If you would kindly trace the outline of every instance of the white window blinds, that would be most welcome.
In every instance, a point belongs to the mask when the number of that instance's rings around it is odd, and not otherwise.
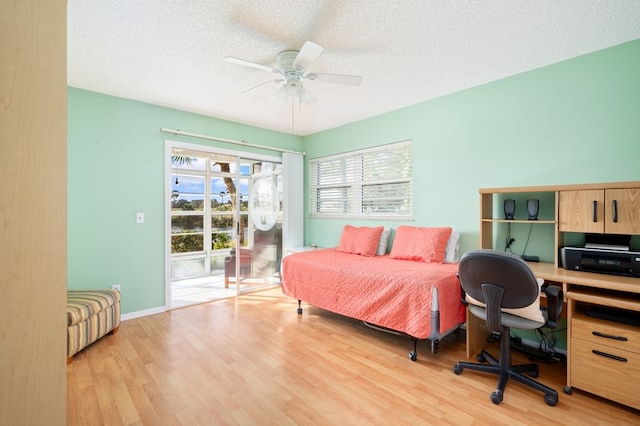
[[[400,218],[404,219],[412,217],[412,151],[411,140],[352,152],[309,160],[310,210],[310,216],[333,217],[388,218]]]

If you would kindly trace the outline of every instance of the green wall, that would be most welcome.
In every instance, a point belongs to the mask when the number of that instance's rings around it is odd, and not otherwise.
[[[119,282],[123,295],[123,314],[164,306],[164,139],[198,143],[202,141],[163,134],[158,129],[164,127],[308,152],[306,159],[406,139],[414,140],[414,222],[379,222],[305,219],[305,243],[326,246],[336,246],[344,223],[362,225],[383,223],[394,228],[405,223],[421,226],[449,225],[462,232],[461,252],[479,246],[479,187],[543,185],[640,180],[640,119],[640,41],[636,41],[491,83],[303,138],[72,88],[68,91],[68,288],[107,288]],[[528,232],[526,228],[514,230],[514,251],[520,253]],[[135,224],[135,212],[145,212],[145,224]]]
[[[438,226],[449,225],[462,232],[461,253],[479,245],[479,188],[640,180],[640,40],[615,47],[515,76],[355,123],[305,137],[303,141],[307,159],[359,148],[413,138],[414,174],[414,222],[408,223],[418,226]],[[355,221],[306,219],[305,242],[326,246],[337,246],[343,225]],[[514,252],[521,254],[530,227],[511,230],[515,237]],[[535,239],[545,237],[533,235],[526,254],[536,254],[531,245],[546,244]],[[394,228],[404,223],[386,222]],[[361,225],[372,224],[362,220]]]
[[[165,306],[164,225],[165,139],[233,149],[244,148],[161,133],[162,127],[294,150],[301,150],[301,138],[230,122],[81,90],[68,88],[68,289],[91,289],[110,288],[114,284],[120,284],[123,297],[121,307],[124,314]],[[136,212],[145,212],[145,224],[137,224],[135,218]],[[272,151],[247,148],[243,151],[274,155]]]

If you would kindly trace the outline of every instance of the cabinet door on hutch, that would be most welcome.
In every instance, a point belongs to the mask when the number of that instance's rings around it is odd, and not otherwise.
[[[628,188],[626,189],[607,189],[605,192],[605,232],[613,234],[624,234],[635,235],[640,234],[640,188]]]
[[[559,198],[558,210],[559,220],[559,231],[566,232],[604,233],[604,190],[577,190],[575,191],[559,191]]]

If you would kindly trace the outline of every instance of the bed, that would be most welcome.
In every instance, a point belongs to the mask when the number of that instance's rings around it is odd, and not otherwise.
[[[426,339],[430,341],[432,353],[438,352],[439,340],[457,329],[466,321],[465,309],[461,302],[460,288],[457,276],[458,265],[454,262],[445,263],[446,247],[450,245],[451,228],[424,228],[399,226],[390,254],[380,249],[379,244],[371,254],[372,241],[368,251],[342,242],[353,240],[354,236],[348,237],[348,225],[344,228],[339,247],[298,252],[285,257],[282,263],[282,290],[284,294],[298,300],[298,313],[302,314],[301,301],[335,313],[358,319],[375,328],[409,336],[413,342],[413,349],[409,355],[414,362],[417,358],[417,341]],[[423,238],[434,229],[440,230],[437,244],[432,237]],[[358,237],[362,237],[364,227],[360,227]],[[373,232],[371,239],[380,234]]]

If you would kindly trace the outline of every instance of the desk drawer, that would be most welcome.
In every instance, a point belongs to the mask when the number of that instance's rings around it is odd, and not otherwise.
[[[608,346],[580,339],[572,338],[571,343],[570,357],[571,381],[570,386],[575,387],[629,406],[640,409],[640,354],[619,349],[612,348]]]
[[[571,329],[571,337],[580,339],[591,342],[608,346],[614,348],[640,353],[640,328],[629,325],[597,319],[580,315],[577,315],[572,318]]]

